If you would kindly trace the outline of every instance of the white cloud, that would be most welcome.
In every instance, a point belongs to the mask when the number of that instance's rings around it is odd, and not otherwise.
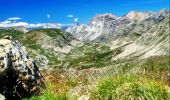
[[[14,20],[10,21],[12,20],[6,20],[2,22],[0,22],[0,27],[8,28],[9,27],[20,27],[21,26],[27,28],[61,28],[67,26],[72,24],[66,24],[52,23],[32,23],[22,22],[18,22]]]
[[[29,24],[26,22],[15,22],[17,23],[12,23],[12,26],[16,27],[17,26],[27,26]]]
[[[27,26],[29,24],[26,22],[15,22],[7,21],[7,20],[3,22],[0,22],[0,27],[12,27],[23,26]]]
[[[21,26],[27,28],[60,28],[64,25],[63,24],[53,23],[36,23],[36,24],[24,22],[17,22],[11,21],[5,20],[7,21],[0,22],[0,27],[8,28],[9,27],[20,27]]]
[[[72,18],[74,22],[78,22],[79,18],[75,17],[76,16],[69,14],[71,15],[67,15],[68,18]]]
[[[12,22],[8,20],[4,20],[6,21],[0,23],[5,24],[10,24]]]
[[[26,26],[24,27],[29,28],[39,28],[37,27],[46,28],[60,28],[60,24],[52,23],[38,23],[36,24],[29,24]]]
[[[75,16],[73,15],[67,15],[67,17],[72,18]]]
[[[25,26],[29,24],[26,22],[17,22],[17,20],[23,19],[19,17],[12,17],[10,18],[6,18],[8,19],[2,22],[0,22],[0,27],[12,27],[21,26]]]
[[[47,18],[51,18],[51,17],[48,13],[47,16],[46,14]]]
[[[17,17],[10,17],[12,18],[7,18],[7,20],[12,21],[14,21],[22,19],[23,18]]]
[[[29,28],[33,28],[40,27],[43,25],[39,23],[36,24],[29,24],[25,27]]]
[[[79,18],[74,18],[74,22],[78,22]]]

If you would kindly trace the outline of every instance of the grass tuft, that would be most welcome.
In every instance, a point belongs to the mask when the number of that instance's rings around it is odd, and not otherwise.
[[[170,94],[168,94],[167,89],[166,91],[165,85],[154,80],[148,80],[148,79],[144,77],[141,77],[130,75],[123,76],[125,75],[121,76],[118,76],[114,78],[110,78],[99,81],[99,82],[95,90],[95,91],[92,92],[91,99],[94,100],[135,100],[169,100],[170,98]]]

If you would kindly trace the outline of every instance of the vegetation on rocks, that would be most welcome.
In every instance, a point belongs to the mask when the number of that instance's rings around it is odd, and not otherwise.
[[[69,52],[66,57],[66,60],[63,62],[66,64],[68,63],[69,66],[67,67],[77,68],[81,69],[95,67],[102,67],[106,66],[111,63],[112,53],[112,52],[109,47],[104,45],[98,44],[85,44],[85,45],[78,47],[76,47]]]

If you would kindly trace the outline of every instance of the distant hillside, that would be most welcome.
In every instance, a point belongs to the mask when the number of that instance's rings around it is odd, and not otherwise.
[[[56,29],[39,29],[30,31],[26,33],[20,31],[13,28],[1,28],[0,31],[0,36],[1,38],[5,36],[12,36],[13,38],[14,39],[19,41],[28,48],[29,53],[30,51],[31,56],[35,58],[35,57],[39,55],[43,55],[47,57],[50,61],[48,62],[53,64],[52,65],[56,63],[57,65],[57,62],[60,57],[59,55],[65,55],[65,53],[68,53],[71,49],[72,48],[78,44],[80,43],[70,34],[66,32]]]

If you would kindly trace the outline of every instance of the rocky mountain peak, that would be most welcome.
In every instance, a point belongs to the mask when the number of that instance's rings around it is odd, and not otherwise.
[[[97,22],[104,22],[114,20],[118,17],[110,13],[105,13],[107,14],[98,14],[94,17],[93,18],[90,24],[95,24]]]
[[[141,21],[147,18],[150,14],[149,12],[140,12],[136,11],[132,11],[128,13],[124,18],[131,20],[136,20]]]
[[[79,25],[73,28],[68,30],[68,32],[69,32],[78,39],[81,40],[86,41],[103,40],[101,41],[108,40],[105,38],[111,38],[110,36],[114,37],[113,38],[117,35],[117,36],[121,34],[126,34],[131,33],[126,31],[132,31],[131,29],[138,23],[144,24],[143,27],[144,30],[145,26],[147,30],[149,26],[152,22],[153,25],[154,23],[162,21],[164,18],[169,16],[169,11],[165,10],[162,10],[158,12],[146,12],[132,11],[128,13],[128,14],[124,16],[118,17],[112,14],[107,13],[105,14],[100,14],[96,15],[88,25]],[[138,31],[143,28],[139,24],[138,27],[134,28],[133,32],[134,31]],[[148,27],[146,27],[147,25]]]
[[[113,20],[117,18],[118,17],[110,13],[105,13],[107,14],[98,14],[92,19],[95,20]]]
[[[160,13],[169,14],[170,12],[169,10],[163,9],[159,11]]]

